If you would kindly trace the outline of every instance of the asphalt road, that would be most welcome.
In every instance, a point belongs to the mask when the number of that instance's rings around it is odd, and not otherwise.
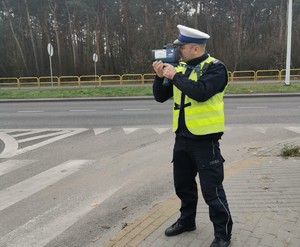
[[[171,101],[161,104],[149,100],[54,102],[0,103],[0,246],[60,247],[81,246],[93,247],[99,246],[134,218],[150,208],[155,203],[173,194],[171,157],[174,139],[174,135],[171,131]],[[229,165],[254,154],[265,148],[300,135],[300,102],[298,97],[268,97],[264,98],[225,98],[226,130],[221,142],[223,155]]]
[[[70,128],[86,128],[131,126],[162,125],[170,125],[172,102],[158,103],[151,99],[145,100],[101,101],[44,102],[12,103],[0,103],[0,128],[61,128],[65,127]],[[300,103],[299,96],[293,97],[261,97],[225,98],[226,124],[253,124],[298,123],[300,122],[299,112],[300,108]]]

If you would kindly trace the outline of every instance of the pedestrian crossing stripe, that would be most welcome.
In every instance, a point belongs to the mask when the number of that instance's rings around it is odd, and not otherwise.
[[[94,132],[96,136],[103,133],[108,131],[112,129],[110,128],[94,128]]]
[[[138,130],[140,130],[140,128],[123,128],[124,131],[126,135],[128,135]]]
[[[6,246],[9,242],[9,246],[26,246],[37,247],[44,246],[50,242],[56,237],[62,233],[95,208],[95,204],[100,205],[106,200],[122,188],[126,184],[122,184],[117,186],[113,186],[108,190],[88,198],[87,201],[82,201],[81,195],[75,196],[73,195],[65,199],[64,201],[45,211],[24,223],[0,238],[0,246]],[[96,161],[92,160],[70,160],[43,172],[0,191],[0,212],[13,205],[50,186],[56,183]],[[6,168],[10,167],[14,170],[21,166],[29,165],[37,161],[29,160],[7,160],[7,161],[0,163],[0,172],[2,167]],[[79,196],[81,200],[77,200]],[[75,201],[79,203],[74,203]]]
[[[0,199],[1,197],[0,206],[0,211],[20,201],[41,190],[51,185],[72,174],[80,170],[84,166],[93,162],[90,160],[70,160],[66,162],[54,167],[34,176],[23,181],[10,187],[0,191]]]
[[[296,133],[300,134],[300,127],[285,127],[285,129],[289,130]]]
[[[154,131],[161,135],[162,134],[168,131],[169,130],[171,129],[169,128],[154,128]]]
[[[27,222],[0,238],[0,246],[6,246],[9,242],[9,246],[23,246],[38,247],[45,246],[73,225],[79,220],[89,213],[95,208],[92,204],[93,200],[99,205],[120,190],[124,185],[120,186],[114,187],[98,195],[94,198],[90,200],[90,203],[77,199],[72,196],[63,201],[64,202],[53,207],[31,219]],[[74,203],[75,199],[79,203]]]
[[[0,130],[0,139],[4,144],[4,149],[0,155],[0,158],[10,158],[17,155],[25,153],[49,144],[63,139],[83,132],[89,130],[84,128],[66,129],[58,129],[55,128],[51,129],[10,129]],[[28,143],[33,141],[37,142],[35,144],[23,147],[24,148],[19,148],[20,144]]]
[[[83,132],[89,130],[84,128],[55,128],[51,129],[0,129],[0,139],[4,144],[4,148],[0,154],[0,158],[10,158],[15,156],[21,154],[28,152],[49,144],[63,139]],[[157,127],[151,128],[147,127],[133,128],[127,127],[129,128],[121,128],[127,136],[139,130],[150,130],[154,131],[158,134],[161,135],[167,132],[171,132],[171,128],[163,127]],[[262,134],[266,134],[270,128],[269,126],[265,126],[248,126],[248,128],[252,129]],[[114,128],[94,128],[93,131],[96,136],[108,132]],[[285,127],[281,127],[282,128],[295,133],[300,134],[300,127],[296,126],[291,126]],[[235,128],[230,125],[225,127],[225,133],[230,133]]]

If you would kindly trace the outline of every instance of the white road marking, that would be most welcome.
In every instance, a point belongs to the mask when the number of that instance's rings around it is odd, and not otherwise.
[[[4,149],[0,155],[0,158],[5,157],[7,154],[8,156],[12,153],[15,153],[18,149],[18,143],[14,138],[7,134],[0,132],[0,141],[1,139],[4,143]]]
[[[23,110],[25,111],[16,111],[19,113],[42,113],[45,111],[37,110],[30,110],[32,111],[28,110]]]
[[[126,135],[130,134],[140,129],[141,128],[123,128],[124,131]]]
[[[300,134],[300,127],[285,127],[285,129],[289,130],[296,133]]]
[[[151,111],[151,109],[143,109],[139,108],[141,109],[135,108],[137,109],[133,109],[127,108],[129,109],[123,109],[123,111]]]
[[[0,206],[0,211],[20,201],[52,184],[53,184],[66,177],[78,171],[85,165],[93,161],[87,160],[70,160],[60,165],[56,166],[37,175],[30,178],[10,187],[0,191],[0,199],[1,197]]]
[[[35,162],[34,160],[7,160],[7,161],[0,163],[0,176],[1,176],[5,174],[9,173],[24,166],[29,165]]]
[[[96,136],[97,135],[98,135],[110,130],[112,128],[95,128],[93,129]]]
[[[169,130],[171,129],[169,128],[153,128],[154,132],[155,131],[160,135],[168,131]]]
[[[46,134],[44,135],[40,135],[28,138],[26,138],[18,140],[18,143],[23,143],[36,140],[45,138],[50,137],[61,135],[63,135],[71,132],[67,130],[61,130],[61,131],[53,133]]]
[[[237,109],[266,109],[269,107],[237,107]]]
[[[78,128],[74,129],[49,129],[49,131],[60,131],[64,132],[58,136],[53,137],[49,139],[42,141],[33,145],[18,149],[18,141],[11,137],[8,137],[9,135],[1,133],[4,131],[7,133],[14,132],[22,131],[26,131],[26,130],[18,129],[0,130],[0,139],[4,139],[5,144],[5,148],[3,152],[0,154],[0,158],[8,158],[27,152],[41,147],[54,142],[80,133],[89,130],[87,129],[81,128]],[[28,131],[32,131],[32,134],[34,134],[36,130],[27,130]]]
[[[0,239],[0,246],[15,247],[39,247],[47,245],[51,241],[70,227],[83,217],[85,215],[92,211],[96,207],[92,205],[99,205],[119,190],[123,186],[119,186],[119,187],[111,189],[103,193],[92,199],[92,201],[88,203],[84,201],[78,205],[79,204],[74,204],[74,199],[76,200],[76,198],[68,198],[65,200],[63,204],[60,204],[50,209],[42,214],[37,216],[26,223],[1,238]]]
[[[10,134],[15,138],[26,136],[32,134],[33,134],[33,131],[27,130],[25,130],[24,133],[14,134]],[[41,133],[47,131],[46,129],[40,129],[38,130],[34,130],[34,135],[35,134]],[[23,130],[22,131],[23,133]]]
[[[88,109],[84,110],[85,109],[81,110],[69,110],[69,112],[95,112],[98,110],[92,109]]]

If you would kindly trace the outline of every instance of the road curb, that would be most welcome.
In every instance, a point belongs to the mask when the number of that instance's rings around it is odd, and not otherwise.
[[[89,97],[67,98],[41,98],[33,99],[35,98],[27,99],[0,99],[0,103],[19,103],[40,102],[62,102],[83,101],[118,101],[139,100],[154,100],[154,96],[125,96],[123,97]],[[225,93],[224,98],[249,98],[270,97],[295,97],[300,96],[300,93],[258,93],[256,94],[226,94]]]

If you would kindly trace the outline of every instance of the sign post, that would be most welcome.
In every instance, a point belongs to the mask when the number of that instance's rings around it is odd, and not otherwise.
[[[52,88],[53,86],[53,81],[52,66],[52,59],[51,59],[53,55],[53,47],[51,43],[48,43],[47,50],[48,50],[50,65],[51,82]]]
[[[291,54],[291,46],[292,28],[292,0],[289,0],[288,3],[288,22],[287,26],[288,30],[287,41],[287,48],[286,65],[286,70],[285,81],[285,85],[289,86],[290,84],[290,72]]]

